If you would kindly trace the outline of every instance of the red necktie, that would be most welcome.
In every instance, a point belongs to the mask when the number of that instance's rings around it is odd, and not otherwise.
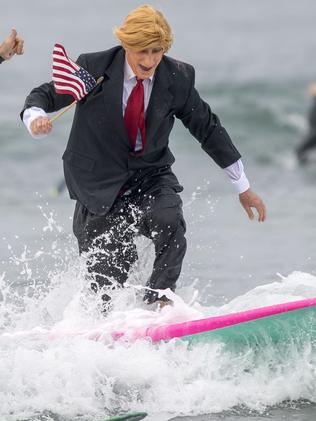
[[[144,148],[145,140],[145,128],[144,105],[144,91],[143,80],[138,79],[136,84],[133,89],[128,99],[127,105],[125,110],[124,119],[130,141],[133,151],[135,151],[136,142],[138,130],[140,130],[142,143],[142,149]]]

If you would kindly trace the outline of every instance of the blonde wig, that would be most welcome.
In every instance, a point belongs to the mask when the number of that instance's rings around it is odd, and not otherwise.
[[[129,49],[133,51],[141,51],[148,48],[162,48],[164,52],[167,52],[171,47],[173,40],[173,35],[170,27],[163,14],[152,7],[152,6],[145,4],[130,12],[120,27],[115,28],[113,32],[120,41],[124,49]]]

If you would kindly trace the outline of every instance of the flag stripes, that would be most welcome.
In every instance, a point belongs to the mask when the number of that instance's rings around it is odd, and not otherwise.
[[[77,102],[88,94],[96,85],[95,79],[84,69],[71,60],[68,56],[63,46],[59,44],[55,44],[53,52],[53,76],[52,78],[56,92],[62,94],[68,94],[74,97]]]

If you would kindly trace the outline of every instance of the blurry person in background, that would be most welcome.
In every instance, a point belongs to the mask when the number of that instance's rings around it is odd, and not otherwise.
[[[15,54],[20,55],[24,53],[23,47],[24,45],[24,41],[20,36],[19,37],[15,28],[11,28],[11,32],[8,36],[0,45],[0,63],[7,60],[11,59]]]
[[[147,290],[143,299],[149,304],[159,301],[160,307],[169,302],[167,298],[161,291],[169,288],[174,292],[186,251],[185,224],[180,193],[183,189],[171,168],[175,159],[169,148],[169,135],[177,117],[198,141],[203,149],[226,173],[235,187],[241,204],[251,220],[254,216],[252,208],[257,209],[259,222],[264,221],[266,216],[265,206],[260,197],[251,189],[242,164],[241,156],[218,117],[202,99],[195,87],[195,71],[192,66],[174,59],[166,55],[173,42],[173,36],[169,24],[161,13],[149,5],[143,5],[132,11],[114,32],[121,44],[108,50],[80,55],[77,62],[96,79],[104,75],[104,82],[77,104],[71,132],[63,158],[66,183],[71,198],[77,201],[73,221],[73,229],[79,245],[79,251],[88,256],[87,263],[92,289],[102,295],[105,310],[110,299],[111,289],[122,286],[127,279],[131,266],[136,262],[137,253],[133,238],[140,233],[153,241],[155,249],[155,257],[152,273],[147,282]],[[46,83],[32,90],[26,100],[21,116],[32,137],[42,137],[51,132],[53,123],[46,113],[56,111],[70,104],[73,97],[56,93],[53,83]]]
[[[308,117],[308,131],[303,140],[301,144],[297,147],[296,151],[297,157],[301,165],[302,164],[307,164],[309,156],[312,150],[316,148],[316,84],[312,84],[309,88],[309,93],[311,97],[311,104]]]

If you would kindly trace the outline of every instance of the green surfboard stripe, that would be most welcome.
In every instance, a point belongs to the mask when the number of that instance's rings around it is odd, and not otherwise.
[[[293,342],[300,344],[309,341],[313,342],[316,338],[316,308],[312,306],[301,309],[286,312],[226,327],[192,335],[182,337],[181,339],[188,341],[192,344],[209,342],[217,340],[233,347],[254,346],[262,346],[270,344],[285,343]]]
[[[144,412],[137,412],[139,413],[134,413],[126,414],[121,416],[117,416],[101,420],[98,421],[128,421],[126,420],[135,421],[139,421],[145,418],[148,414]]]

